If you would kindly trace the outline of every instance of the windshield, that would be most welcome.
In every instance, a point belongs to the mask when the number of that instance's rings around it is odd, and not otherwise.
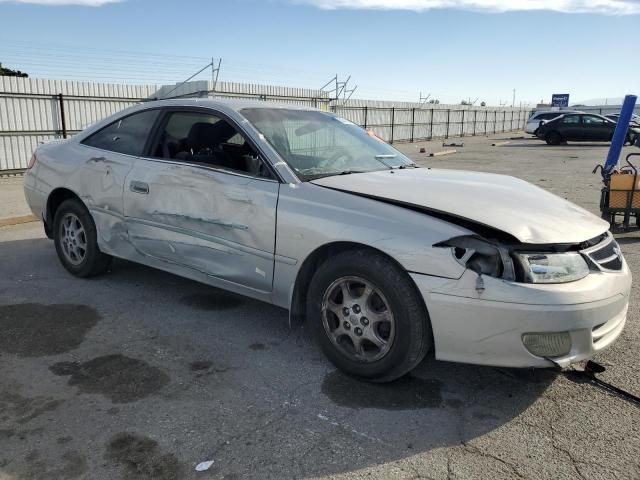
[[[328,176],[416,166],[411,160],[377,137],[351,122],[332,114],[318,111],[292,110],[277,108],[251,108],[241,112],[268,141],[278,153],[304,181]]]

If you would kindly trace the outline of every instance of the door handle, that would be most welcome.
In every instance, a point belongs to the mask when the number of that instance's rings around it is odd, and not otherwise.
[[[130,184],[130,190],[135,193],[148,194],[149,192],[149,186],[147,183],[139,181],[131,181]]]

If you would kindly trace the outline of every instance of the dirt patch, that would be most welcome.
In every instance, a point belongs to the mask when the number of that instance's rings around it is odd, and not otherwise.
[[[37,450],[26,456],[27,470],[23,478],[36,480],[47,479],[53,479],[68,480],[77,478],[82,476],[88,471],[86,458],[80,452],[73,451],[67,451],[55,459],[62,462],[59,464],[43,459]]]
[[[0,393],[0,411],[5,412],[19,425],[23,425],[46,413],[56,410],[62,402],[61,400],[55,400],[48,397],[25,397],[19,394],[5,391]]]
[[[85,305],[65,304],[44,305],[40,304],[17,304],[0,306],[0,351],[16,355],[20,357],[37,357],[61,354],[78,347],[82,342],[88,331],[96,324],[100,317],[94,309]]]
[[[342,374],[338,370],[326,375],[322,385],[322,392],[334,402],[340,406],[357,409],[363,409],[372,408],[386,410],[413,410],[427,408],[439,408],[442,403],[442,381],[406,376],[389,384],[376,384],[360,381]]]
[[[109,398],[113,403],[126,403],[136,401],[156,393],[169,382],[169,377],[161,370],[141,360],[130,358],[120,354],[115,354],[95,358],[84,363],[62,362],[52,365],[49,369],[56,375],[70,375],[69,385],[76,386],[84,393],[94,393],[101,394]]]
[[[249,348],[252,350],[256,351],[265,350],[266,348],[265,344],[261,343],[254,343],[249,346]]]
[[[146,479],[161,480],[171,480],[180,478],[181,467],[174,454],[165,454],[161,452],[156,441],[146,437],[130,433],[121,433],[114,436],[110,441],[107,447],[106,458],[124,466],[127,472],[126,478],[138,480]]]
[[[241,296],[219,290],[211,290],[210,292],[204,293],[199,293],[191,294],[181,298],[180,301],[187,306],[196,308],[202,310],[212,311],[219,310],[225,310],[235,308],[239,306],[244,302],[244,298]]]

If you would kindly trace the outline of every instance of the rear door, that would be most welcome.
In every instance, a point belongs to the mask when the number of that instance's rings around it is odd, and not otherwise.
[[[193,269],[224,281],[264,292],[271,292],[275,243],[276,213],[279,185],[274,174],[234,123],[209,109],[183,109],[167,109],[159,123],[146,156],[138,160],[126,179],[124,205],[130,240],[141,253],[160,260]]]

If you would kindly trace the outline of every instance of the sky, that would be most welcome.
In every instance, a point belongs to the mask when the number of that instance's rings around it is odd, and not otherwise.
[[[640,0],[119,0],[0,0],[0,60],[4,67],[26,71],[31,77],[72,79],[130,83],[174,83],[185,79],[214,59],[222,58],[219,80],[319,88],[336,74],[343,80],[350,76],[349,87],[357,86],[354,97],[418,102],[421,94],[450,104],[469,99],[493,105],[512,103],[514,88],[516,105],[549,101],[553,93],[570,93],[572,103],[596,98],[621,97],[628,93],[640,94],[640,62],[637,51],[640,39]],[[211,77],[207,70],[197,78]]]

